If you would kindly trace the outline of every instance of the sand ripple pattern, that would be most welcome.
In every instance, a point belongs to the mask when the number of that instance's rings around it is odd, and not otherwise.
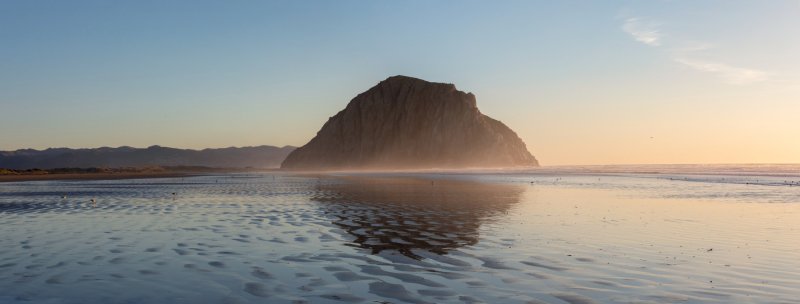
[[[794,270],[800,269],[800,204],[767,204],[773,207],[703,204],[704,212],[719,215],[710,218],[683,211],[697,203],[665,198],[658,202],[630,198],[640,193],[595,184],[585,187],[576,186],[591,179],[585,176],[563,179],[565,186],[523,183],[540,177],[515,176],[509,183],[495,177],[456,179],[433,176],[295,176],[279,174],[235,174],[179,178],[100,181],[49,181],[0,184],[0,303],[531,303],[573,303],[750,302],[789,303],[796,300],[800,277]]]

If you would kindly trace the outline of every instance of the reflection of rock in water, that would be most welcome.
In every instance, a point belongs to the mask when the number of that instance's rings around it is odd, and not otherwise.
[[[321,203],[327,214],[333,218],[333,223],[357,238],[350,244],[371,250],[374,255],[384,250],[396,250],[405,255],[417,259],[421,258],[411,250],[425,250],[439,254],[445,254],[450,250],[478,242],[478,229],[483,222],[506,212],[511,205],[518,202],[524,189],[515,185],[482,183],[461,181],[408,179],[402,178],[352,178],[341,183],[327,184],[319,184],[319,194],[312,199]]]

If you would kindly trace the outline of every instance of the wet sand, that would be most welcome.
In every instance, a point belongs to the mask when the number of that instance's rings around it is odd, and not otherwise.
[[[0,303],[409,303],[792,303],[798,297],[800,255],[800,188],[742,184],[714,183],[622,176],[504,174],[329,176],[308,177],[271,173],[128,180],[13,182],[0,185]]]

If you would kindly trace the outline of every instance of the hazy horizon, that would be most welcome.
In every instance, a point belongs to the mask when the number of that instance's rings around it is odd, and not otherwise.
[[[558,164],[540,163],[538,167],[560,167],[583,166],[637,166],[641,165],[652,166],[697,165],[752,165],[756,166],[761,165],[796,165],[800,166],[800,162],[708,162],[703,163],[608,163],[586,164]],[[264,146],[270,146],[280,148],[290,147],[297,148],[300,146],[285,145],[281,146],[268,144],[247,146],[203,147],[198,148],[184,147],[156,144],[145,146],[132,146],[128,145],[116,146],[71,147],[56,147],[34,148],[22,148],[10,150],[4,150],[0,149],[0,151],[13,151],[29,149],[37,150],[58,149],[64,148],[69,149],[88,149],[111,148],[119,148],[126,147],[138,149],[146,149],[153,146],[186,150],[192,150],[199,151],[207,149],[244,148],[250,148]],[[356,172],[360,171],[369,172],[375,171],[376,172],[392,172],[397,171],[401,172],[406,171],[413,172],[413,169],[389,169],[385,170],[375,169],[353,169],[351,170],[343,170],[343,172]],[[485,168],[471,167],[461,169],[468,170],[478,170],[482,169],[490,171],[503,168],[495,168],[489,167]],[[453,170],[457,171],[460,169],[448,168],[444,168],[447,170]],[[417,169],[424,171],[438,168],[431,168],[427,169]]]
[[[0,84],[0,102],[5,116],[0,122],[0,150],[58,147],[83,148],[156,145],[192,149],[252,146],[301,146],[310,140],[328,118],[344,108],[349,100],[391,75],[406,75],[434,82],[454,83],[459,90],[475,93],[480,111],[505,123],[518,134],[542,165],[800,163],[800,145],[797,141],[797,115],[800,111],[800,23],[800,1],[750,2],[745,1],[655,2],[620,1],[596,3],[570,2],[433,2],[398,3],[357,1],[333,2],[280,2],[230,3],[207,1],[141,2],[46,2],[8,1],[0,3]]]

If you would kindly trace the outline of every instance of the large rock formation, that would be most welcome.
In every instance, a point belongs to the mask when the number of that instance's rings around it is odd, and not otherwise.
[[[537,161],[516,133],[500,122],[482,114],[477,108],[474,94],[458,91],[453,84],[435,83],[404,76],[395,76],[387,79],[351,100],[347,107],[328,120],[314,138],[304,146],[293,151],[282,163],[281,168],[303,170],[400,169],[503,167],[520,166],[538,166]]]

